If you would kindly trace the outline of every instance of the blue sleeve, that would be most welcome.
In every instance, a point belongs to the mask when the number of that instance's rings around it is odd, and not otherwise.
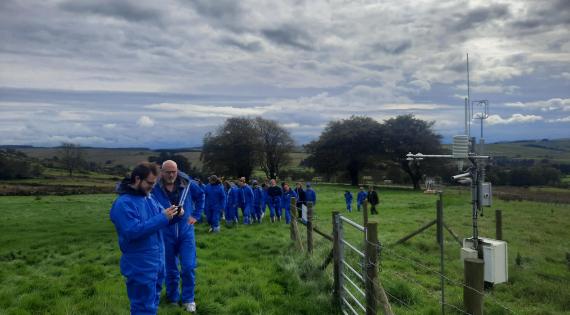
[[[128,240],[136,240],[157,232],[162,228],[168,225],[169,221],[167,217],[161,211],[157,214],[145,221],[141,220],[141,219],[133,204],[127,201],[122,201],[113,206],[111,213],[111,219],[115,225],[120,234]]]
[[[190,192],[192,197],[192,201],[194,204],[194,208],[192,213],[191,216],[195,218],[200,218],[202,213],[203,213],[205,204],[205,194],[203,190],[193,181],[192,182],[190,188]]]

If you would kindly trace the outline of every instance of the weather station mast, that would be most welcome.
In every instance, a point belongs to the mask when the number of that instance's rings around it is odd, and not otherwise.
[[[492,206],[492,188],[491,183],[485,181],[485,167],[490,156],[485,155],[485,151],[484,147],[485,143],[483,132],[484,128],[484,122],[489,116],[489,100],[483,100],[471,101],[470,96],[469,67],[469,57],[467,53],[467,98],[465,98],[465,127],[464,134],[453,136],[452,155],[427,155],[420,153],[408,153],[406,157],[408,161],[421,160],[428,158],[451,159],[456,160],[460,174],[453,176],[452,179],[462,184],[469,184],[471,188],[472,222],[472,238],[463,244],[470,246],[473,250],[477,251],[477,257],[482,258],[483,254],[479,246],[481,242],[479,238],[478,223],[479,214],[483,215],[483,208]],[[480,132],[479,145],[477,145],[476,138],[471,136],[471,128],[472,122],[478,120],[480,124]],[[466,160],[470,162],[470,166],[466,168],[463,167]]]

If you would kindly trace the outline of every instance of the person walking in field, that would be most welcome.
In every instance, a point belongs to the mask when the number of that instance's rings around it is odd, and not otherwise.
[[[238,223],[238,203],[240,196],[239,188],[233,183],[229,181],[224,181],[224,185],[226,189],[226,199],[225,214],[226,226],[230,226]]]
[[[367,194],[363,186],[360,186],[359,191],[357,195],[357,211],[360,211],[363,203],[367,198]]]
[[[311,184],[307,182],[306,187],[305,196],[307,204],[310,202],[311,202],[313,206],[315,206],[317,201],[316,193],[312,188]]]
[[[350,212],[352,211],[352,205],[353,195],[349,190],[345,191],[344,195],[346,206],[347,211]]]
[[[149,195],[158,176],[158,166],[151,163],[141,163],[134,168],[129,178],[125,178],[116,188],[119,195],[112,205],[110,212],[110,218],[115,227],[121,252],[120,267],[121,273],[126,279],[127,294],[130,302],[130,314],[156,314],[158,309],[162,284],[164,280],[164,247],[162,230],[175,218],[179,219],[184,216],[184,209],[171,206],[165,209]]]
[[[242,199],[243,224],[250,224],[252,218],[253,212],[254,194],[252,189],[246,182],[245,177],[241,177],[239,181]]]
[[[252,182],[253,186],[253,191],[254,195],[253,204],[253,216],[254,222],[261,223],[262,213],[262,208],[265,203],[264,197],[264,193],[263,189],[259,186],[257,181],[255,180]]]
[[[281,199],[283,192],[281,188],[276,184],[276,179],[270,179],[270,186],[268,189],[268,194],[270,201],[270,218],[271,222],[275,222],[277,220],[281,220]]]
[[[160,178],[150,194],[162,207],[167,208],[173,205],[182,206],[186,211],[180,219],[166,227],[163,231],[165,254],[166,280],[166,290],[167,300],[173,304],[181,303],[187,312],[196,312],[196,304],[194,298],[196,258],[196,248],[194,226],[203,211],[205,195],[199,185],[186,174],[178,170],[176,162],[168,160],[162,164]],[[179,283],[182,279],[182,293],[180,296]],[[179,272],[178,262],[182,268]]]
[[[209,179],[209,183],[207,186],[206,184],[205,193],[206,200],[205,205],[205,210],[207,219],[210,226],[209,232],[213,232],[216,233],[220,231],[220,219],[222,211],[225,209],[226,197],[223,187],[220,181],[216,175],[212,175]]]
[[[287,183],[283,183],[283,192],[281,202],[281,208],[284,210],[285,214],[285,222],[286,224],[290,224],[291,220],[291,198],[297,198],[296,192],[292,190]]]
[[[373,186],[370,186],[369,189],[367,197],[368,201],[368,202],[371,206],[371,214],[378,214],[376,207],[379,203],[379,198],[377,192],[375,191]]]

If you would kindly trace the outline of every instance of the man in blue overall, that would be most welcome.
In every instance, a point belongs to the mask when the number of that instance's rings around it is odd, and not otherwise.
[[[363,187],[361,186],[358,194],[357,195],[357,210],[360,211],[363,203],[367,198],[367,194]]]
[[[181,205],[185,211],[181,219],[176,221],[163,230],[165,249],[167,299],[171,304],[181,302],[186,311],[195,312],[196,306],[194,298],[196,258],[196,250],[194,226],[203,211],[204,199],[204,193],[196,181],[190,179],[188,175],[178,170],[176,162],[167,159],[162,165],[160,179],[151,192],[153,198],[165,208],[174,205]],[[182,282],[182,295],[180,298],[179,285],[180,278]],[[178,261],[181,267],[179,272]]]
[[[158,174],[158,169],[156,165],[151,163],[141,163],[134,168],[130,176],[117,185],[117,191],[119,196],[114,202],[110,211],[110,218],[114,225],[118,236],[119,247],[122,253],[120,261],[120,269],[122,274],[126,279],[127,294],[129,298],[131,314],[157,314],[164,273],[164,248],[162,231],[176,215],[183,215],[183,210],[179,211],[176,207],[170,206],[165,209],[149,196]]]

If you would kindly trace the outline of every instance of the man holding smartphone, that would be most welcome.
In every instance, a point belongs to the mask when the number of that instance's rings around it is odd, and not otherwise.
[[[164,248],[162,231],[176,215],[176,210],[174,206],[162,207],[149,196],[158,174],[158,169],[155,164],[147,163],[141,163],[135,167],[130,176],[117,185],[117,192],[119,196],[114,202],[110,211],[110,218],[115,226],[122,255],[120,261],[120,269],[122,274],[126,279],[127,292],[130,302],[131,314],[157,314],[161,288],[164,277]]]
[[[196,249],[194,229],[194,225],[200,217],[204,207],[204,192],[197,183],[184,173],[178,170],[176,162],[168,160],[162,164],[160,178],[152,191],[152,197],[164,207],[172,205],[180,207],[182,211],[179,217],[173,220],[171,224],[164,230],[164,236],[166,271],[166,280],[167,298],[170,303],[176,304],[180,302],[187,312],[196,312],[196,304],[194,298],[196,258]],[[182,279],[182,295],[179,291],[179,283]],[[179,271],[178,262],[180,262],[181,272]]]

